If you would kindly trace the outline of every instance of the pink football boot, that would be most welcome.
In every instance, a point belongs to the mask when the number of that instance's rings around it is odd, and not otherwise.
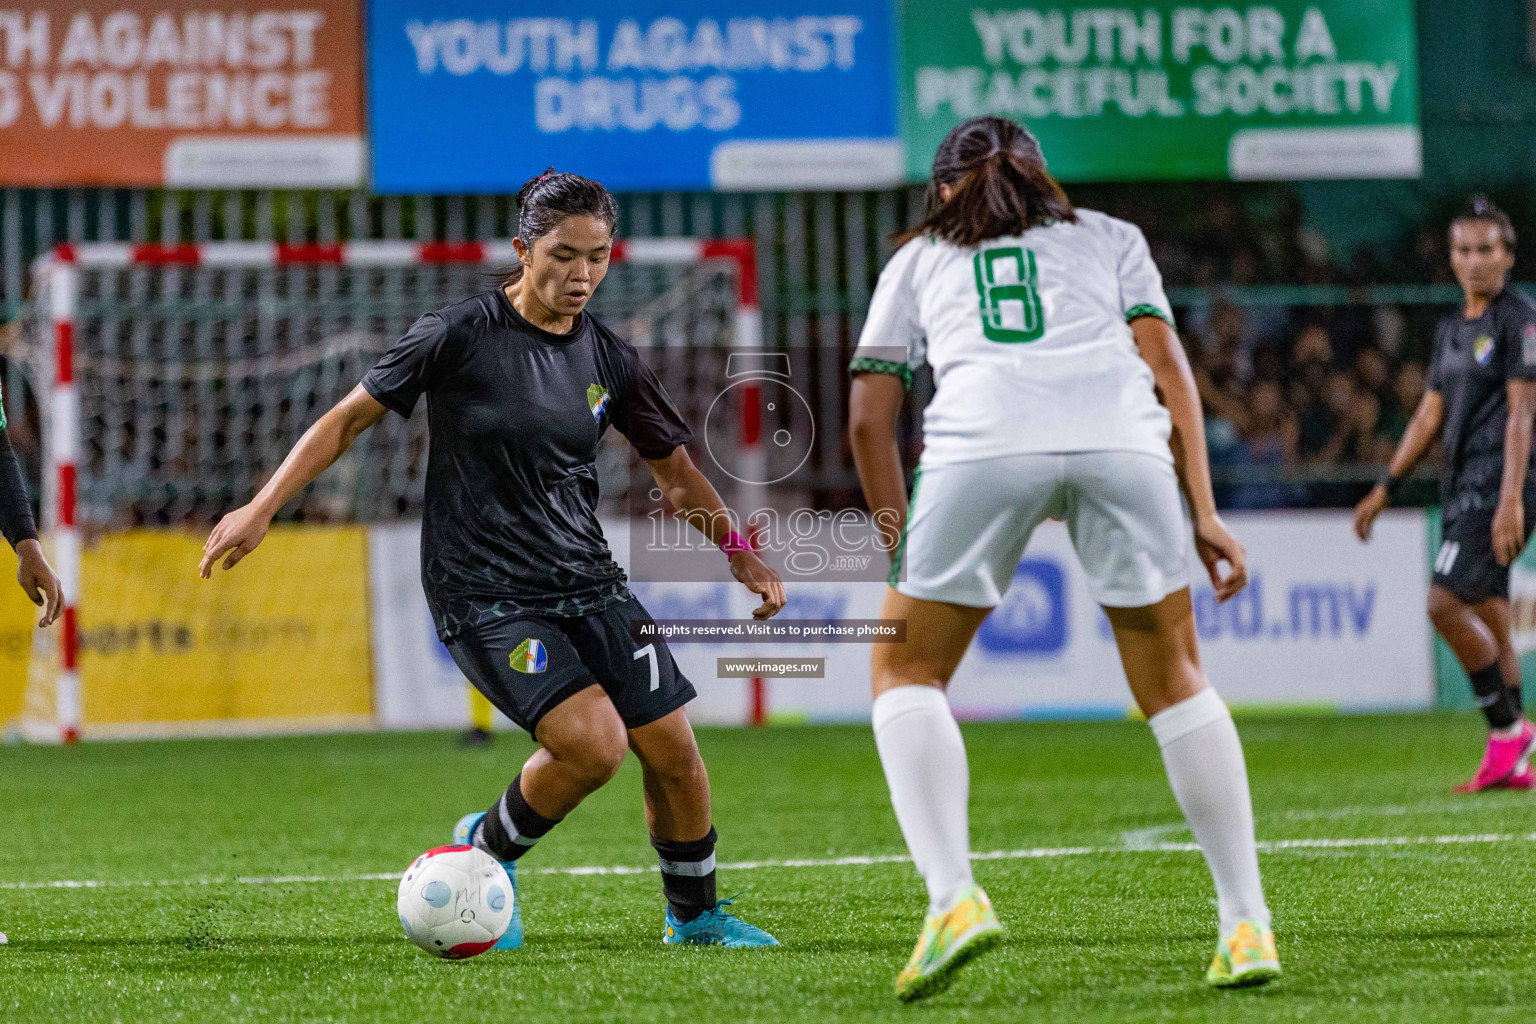
[[[1520,731],[1516,736],[1505,738],[1490,735],[1483,760],[1473,780],[1455,787],[1454,792],[1464,794],[1477,792],[1491,788],[1532,788],[1532,786],[1517,784],[1517,780],[1531,776],[1530,766],[1525,763],[1523,773],[1518,770],[1536,748],[1536,730],[1529,721],[1522,721]]]
[[[1527,762],[1523,769],[1519,768],[1503,782],[1498,784],[1498,788],[1514,790],[1531,790],[1536,789],[1536,773]]]

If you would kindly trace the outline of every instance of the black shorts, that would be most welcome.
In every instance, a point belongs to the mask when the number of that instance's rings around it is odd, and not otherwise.
[[[1477,604],[1492,598],[1509,599],[1510,568],[1498,564],[1493,548],[1492,523],[1498,496],[1474,495],[1447,503],[1443,514],[1442,541],[1434,559],[1432,583],[1446,590],[1467,604]],[[1532,494],[1526,494],[1524,536],[1528,543],[1535,525],[1536,507],[1532,503]]]
[[[543,716],[571,695],[594,684],[602,687],[628,729],[636,728],[664,717],[697,696],[695,689],[678,668],[664,640],[658,639],[639,646],[631,639],[631,622],[652,620],[634,596],[603,611],[580,616],[564,617],[520,613],[486,623],[446,645],[454,660],[473,685],[502,713],[532,734]]]

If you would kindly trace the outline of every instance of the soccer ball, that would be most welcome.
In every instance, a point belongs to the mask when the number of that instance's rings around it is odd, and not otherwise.
[[[397,911],[407,938],[435,957],[453,960],[474,957],[492,947],[505,934],[514,910],[514,896],[511,883],[502,865],[488,854],[472,846],[450,845],[430,849],[417,858],[404,873],[398,890]]]

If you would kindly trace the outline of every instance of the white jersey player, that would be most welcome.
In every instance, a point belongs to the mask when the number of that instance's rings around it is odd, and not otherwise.
[[[1219,600],[1230,598],[1246,584],[1245,554],[1215,512],[1199,401],[1155,264],[1138,227],[1094,211],[1076,210],[1047,171],[1037,140],[1013,121],[987,116],[962,123],[945,139],[936,156],[927,212],[881,275],[854,359],[849,435],[870,510],[893,523],[891,583],[881,617],[907,620],[906,643],[872,646],[873,726],[899,824],[930,895],[928,918],[911,960],[895,981],[898,997],[908,1001],[944,989],[957,967],[997,942],[1002,929],[971,873],[967,810],[969,780],[965,749],[944,691],[982,619],[1001,599],[1034,528],[1046,517],[1065,519],[1093,595],[1109,616],[1132,692],[1159,742],[1172,787],[1212,872],[1218,896],[1220,937],[1207,980],[1218,988],[1258,984],[1279,976],[1279,967],[1258,868],[1245,763],[1231,716],[1200,668],[1186,568],[1190,528]],[[937,391],[924,416],[924,448],[909,507],[894,428],[913,370],[925,361],[933,368]]]

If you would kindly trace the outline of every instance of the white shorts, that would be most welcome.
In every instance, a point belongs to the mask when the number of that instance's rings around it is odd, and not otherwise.
[[[1149,606],[1188,585],[1187,550],[1191,532],[1172,464],[1153,455],[1125,450],[1060,454],[1024,454],[920,469],[915,482],[907,528],[892,571],[892,585],[902,594],[921,599],[977,607],[995,607],[1012,580],[1033,530],[1046,517],[1065,521],[1095,601],[1109,607]]]

